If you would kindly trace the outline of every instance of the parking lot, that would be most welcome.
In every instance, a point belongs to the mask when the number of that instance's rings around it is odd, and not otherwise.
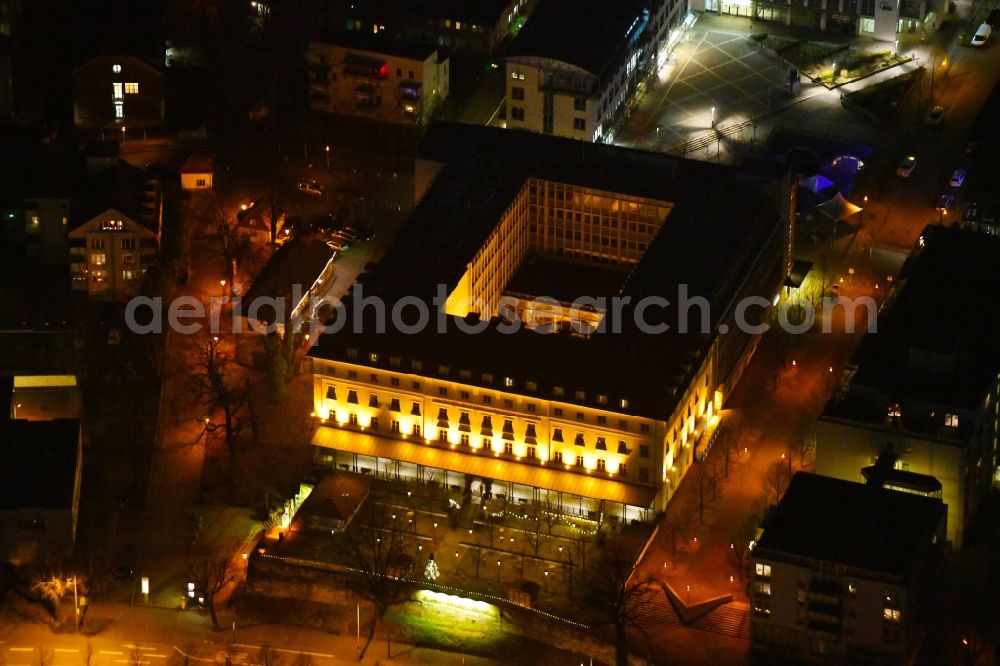
[[[713,107],[715,127],[725,127],[743,122],[789,101],[783,87],[787,72],[786,64],[758,50],[748,41],[749,25],[746,19],[702,16],[671,55],[668,63],[660,72],[654,89],[649,91],[616,137],[616,142],[649,149],[669,149],[706,133],[713,127]]]

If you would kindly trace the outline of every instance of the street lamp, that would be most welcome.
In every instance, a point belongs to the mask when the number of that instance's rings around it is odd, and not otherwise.
[[[716,124],[716,107],[712,106],[714,107],[711,107],[711,127],[714,128]]]
[[[329,172],[330,166],[330,146],[326,144],[325,148],[326,162],[326,168]]]

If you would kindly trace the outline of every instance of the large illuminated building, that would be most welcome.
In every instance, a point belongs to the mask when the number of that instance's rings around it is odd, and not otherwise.
[[[445,124],[431,126],[419,155],[416,171],[417,207],[386,254],[345,299],[344,327],[324,334],[309,354],[313,357],[316,461],[336,468],[473,490],[525,506],[614,521],[647,520],[664,507],[696,454],[708,446],[719,412],[758,341],[754,333],[737,330],[736,317],[763,318],[789,272],[791,180],[763,168],[722,166],[524,132]],[[515,333],[504,331],[516,312],[524,325]],[[418,302],[430,305],[426,325],[420,326]],[[741,310],[751,295],[756,305]]]

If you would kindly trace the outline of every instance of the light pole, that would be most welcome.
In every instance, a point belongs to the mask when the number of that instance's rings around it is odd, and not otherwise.
[[[330,169],[330,146],[326,144],[325,148],[326,162],[326,168],[328,172]]]
[[[716,107],[712,106],[714,107],[711,107],[711,127],[715,129],[716,123]]]

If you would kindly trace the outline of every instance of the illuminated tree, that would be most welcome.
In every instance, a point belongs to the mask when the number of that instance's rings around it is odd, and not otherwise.
[[[50,612],[54,620],[59,620],[59,607],[64,597],[72,592],[72,577],[68,578],[64,575],[60,573],[54,573],[44,578],[38,579],[32,586],[32,590],[38,594],[41,598],[50,603]]]
[[[424,576],[426,580],[433,582],[437,580],[440,574],[439,570],[433,552],[429,557],[427,564],[424,571]]]

